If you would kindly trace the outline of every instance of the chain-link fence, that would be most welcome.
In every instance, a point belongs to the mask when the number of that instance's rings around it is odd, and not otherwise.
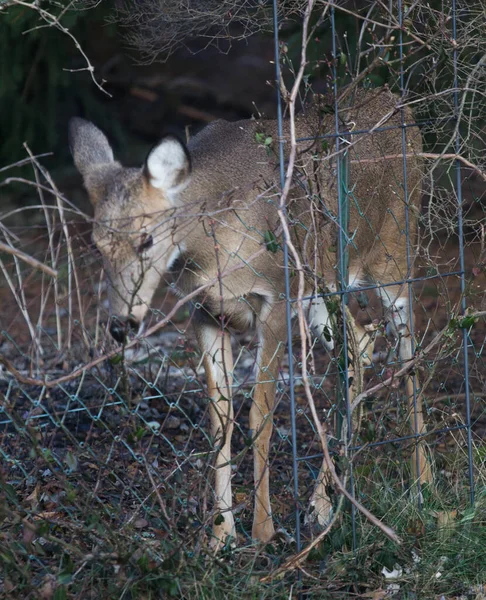
[[[278,119],[211,124],[186,145],[169,135],[151,152],[142,170],[121,168],[101,130],[80,119],[72,123],[70,144],[95,212],[87,217],[60,192],[39,159],[28,152],[35,176],[31,182],[10,176],[2,183],[34,186],[39,202],[25,209],[27,225],[11,225],[12,213],[1,215],[2,315],[0,429],[3,592],[19,598],[32,583],[43,598],[100,594],[104,597],[233,597],[243,585],[259,597],[289,597],[289,593],[336,597],[403,590],[424,598],[439,593],[468,593],[484,580],[484,430],[484,158],[484,15],[479,5],[451,0],[438,4],[368,3],[364,6],[310,1],[300,8],[298,35],[273,4]]]

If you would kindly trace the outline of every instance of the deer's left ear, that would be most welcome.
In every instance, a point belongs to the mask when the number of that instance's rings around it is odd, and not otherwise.
[[[191,169],[191,162],[188,150],[184,144],[177,138],[171,135],[163,138],[159,144],[152,149],[147,158],[145,165],[145,175],[148,181],[151,186],[169,193],[174,192],[186,183],[190,175]]]

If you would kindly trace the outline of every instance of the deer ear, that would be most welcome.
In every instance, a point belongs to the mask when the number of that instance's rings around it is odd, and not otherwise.
[[[81,118],[71,118],[69,125],[69,142],[71,151],[76,167],[85,178],[93,168],[109,164],[114,162],[114,157],[112,149],[105,135],[93,124]]]
[[[147,158],[145,165],[145,175],[151,186],[169,193],[174,192],[186,183],[190,175],[191,169],[191,162],[189,153],[186,147],[177,137],[171,135],[162,139],[159,144],[152,149]]]

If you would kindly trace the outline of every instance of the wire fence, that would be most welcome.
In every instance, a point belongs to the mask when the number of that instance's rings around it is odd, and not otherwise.
[[[390,430],[385,431],[387,439],[365,443],[353,441],[351,436],[354,404],[350,398],[348,332],[348,319],[343,318],[340,374],[345,383],[340,400],[329,400],[330,405],[345,412],[348,439],[341,438],[342,432],[338,433],[339,444],[346,449],[346,455],[349,462],[349,483],[351,494],[356,494],[353,472],[354,453],[365,451],[370,454],[365,462],[378,462],[376,452],[387,446],[415,448],[417,466],[416,473],[420,473],[419,443],[424,439],[432,448],[437,444],[436,440],[458,431],[464,432],[464,453],[467,459],[467,483],[464,487],[470,502],[474,503],[474,487],[473,430],[471,418],[471,395],[475,401],[481,400],[474,392],[475,386],[470,378],[469,355],[480,360],[481,350],[476,350],[467,318],[462,322],[460,342],[451,361],[457,368],[456,376],[460,377],[461,423],[449,426],[435,422],[423,429],[421,404],[426,394],[434,394],[426,386],[433,382],[433,377],[426,377],[426,383],[421,385],[415,376],[413,382],[413,398],[408,410],[413,412],[412,423],[413,434],[390,436]],[[449,278],[459,279],[460,302],[457,306],[458,314],[467,315],[470,310],[467,293],[470,281],[466,268],[465,253],[463,182],[460,157],[462,145],[459,110],[458,53],[456,48],[453,52],[453,102],[451,118],[456,124],[452,139],[457,156],[453,164],[453,195],[457,203],[455,229],[457,226],[457,270],[441,273],[430,260],[435,273],[431,276],[412,277],[413,269],[412,265],[416,259],[414,236],[410,229],[410,221],[416,218],[410,198],[407,173],[410,169],[409,137],[411,128],[419,124],[410,124],[403,111],[412,90],[407,89],[406,78],[411,76],[405,67],[403,36],[403,22],[409,15],[409,8],[397,2],[398,44],[398,63],[396,87],[400,90],[401,107],[400,111],[401,125],[393,127],[373,127],[372,131],[388,131],[395,128],[401,132],[403,180],[400,186],[403,199],[404,221],[399,233],[406,236],[407,276],[395,281],[405,288],[412,314],[416,312],[417,296],[415,291],[417,282],[440,280],[447,288]],[[340,118],[338,64],[344,52],[337,49],[338,37],[335,21],[337,7],[331,3],[329,20],[332,39],[332,80],[334,103],[335,131],[324,138],[335,137],[335,153],[338,157],[335,167],[338,207],[336,217],[339,234],[336,262],[337,291],[333,291],[329,296],[337,294],[340,298],[342,315],[346,315],[346,307],[355,288],[349,280],[348,255],[353,243],[349,223],[350,204],[356,201],[353,192],[353,180],[349,181],[346,146],[352,145],[354,136],[369,134],[371,130],[352,132],[342,129],[343,122]],[[296,505],[296,524],[300,522],[299,507],[298,463],[317,458],[315,454],[310,457],[301,456],[298,434],[299,428],[294,417],[292,421],[294,489]],[[295,300],[290,293],[290,284],[287,277],[287,316],[289,336],[291,341],[292,304]],[[450,7],[452,39],[457,40],[457,6],[453,2]],[[298,417],[300,410],[295,411],[295,390],[293,372],[289,370],[291,412]],[[276,78],[280,82],[278,22],[275,20]],[[357,513],[353,506],[351,517],[353,548],[357,545]],[[415,498],[420,508],[423,501],[421,484],[431,482],[419,476],[416,481],[417,486]],[[280,156],[281,187],[285,185],[285,158],[282,142]],[[378,373],[376,364],[370,367],[381,381],[389,375],[387,362]],[[383,283],[360,288],[367,291],[375,288],[383,298]],[[433,412],[434,398],[429,397],[425,414],[429,417]],[[415,357],[424,347],[424,339],[411,349]],[[412,339],[417,340],[413,317],[409,326]],[[300,530],[297,526],[297,547],[300,551]],[[441,383],[439,390],[447,389],[447,384]],[[394,219],[401,222],[401,216],[395,213]],[[316,391],[321,389],[321,380],[315,387]],[[282,111],[279,105],[278,116],[282,120]],[[274,2],[274,16],[278,13]],[[480,333],[479,348],[483,344]],[[288,348],[292,355],[292,341]],[[286,273],[291,272],[286,262]],[[457,324],[453,316],[450,323]]]
[[[179,189],[196,190],[199,196],[160,208],[136,177],[163,191],[172,175],[158,174],[157,154],[150,155],[144,171],[120,170],[104,140],[87,124],[76,125],[73,154],[94,204],[95,218],[85,215],[62,195],[39,159],[28,152],[35,176],[32,183],[9,175],[2,185],[33,185],[39,203],[21,211],[34,214],[28,226],[11,226],[12,214],[2,214],[2,295],[6,298],[2,318],[0,399],[0,481],[5,520],[3,563],[27,565],[45,598],[53,590],[51,562],[58,559],[57,583],[72,585],[90,568],[114,569],[122,584],[137,587],[119,555],[150,572],[157,564],[168,572],[156,580],[161,594],[183,595],[174,574],[183,548],[187,562],[214,546],[228,554],[259,540],[283,545],[265,564],[250,562],[255,573],[291,573],[314,555],[316,574],[332,572],[332,553],[384,552],[386,535],[396,541],[433,522],[440,528],[473,519],[475,497],[483,507],[486,418],[484,364],[484,143],[484,41],[478,38],[473,5],[449,0],[436,9],[425,4],[377,3],[354,10],[357,44],[350,49],[349,22],[338,20],[351,11],[332,2],[306,2],[299,45],[300,68],[294,70],[287,35],[273,0],[277,121],[256,120],[217,132],[217,126],[189,141],[194,178]],[[172,137],[161,161],[175,170],[173,191],[185,177],[185,155]],[[131,240],[130,276],[116,288],[121,240]],[[325,62],[325,91],[306,108],[313,85],[308,72]],[[158,277],[149,293],[144,289],[156,256]],[[321,31],[330,31],[328,48],[320,52]],[[114,325],[113,304],[124,307]]]

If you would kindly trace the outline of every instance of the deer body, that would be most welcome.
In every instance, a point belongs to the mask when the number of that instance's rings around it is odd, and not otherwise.
[[[278,369],[287,341],[285,314],[285,278],[281,246],[269,248],[268,239],[281,242],[280,220],[277,212],[279,180],[276,121],[213,122],[189,142],[187,149],[174,137],[166,137],[150,154],[143,169],[124,169],[116,160],[106,138],[93,124],[74,118],[69,132],[74,160],[82,175],[95,211],[93,238],[102,254],[109,281],[113,336],[121,341],[128,324],[136,328],[141,324],[161,279],[171,279],[175,292],[183,297],[204,286],[196,299],[196,335],[203,357],[211,404],[211,431],[218,449],[216,457],[215,507],[220,516],[213,527],[213,544],[217,546],[235,534],[231,505],[231,436],[234,422],[231,395],[233,363],[228,327],[241,332],[256,326],[259,339],[257,378],[250,415],[250,426],[254,441],[255,508],[252,534],[255,539],[268,541],[274,533],[270,503],[268,458]],[[350,284],[369,278],[385,285],[412,276],[407,254],[407,234],[413,241],[416,229],[415,209],[420,199],[420,175],[416,158],[408,159],[407,183],[409,198],[405,200],[400,129],[375,134],[350,136],[350,185],[352,189],[349,230],[349,258]],[[336,158],[327,158],[335,149],[331,140],[326,148],[316,136],[334,132],[334,115],[323,115],[316,106],[296,119],[297,136],[310,139],[299,145],[294,180],[287,207],[292,239],[308,269],[305,294],[311,296],[336,280],[337,201]],[[400,125],[400,114],[393,111],[398,99],[388,91],[377,93],[358,91],[354,108],[343,112],[343,120],[357,130],[372,129],[386,113],[392,115],[384,126]],[[406,290],[400,284],[379,289],[385,306],[389,310],[395,334],[400,336],[400,354],[403,359],[411,358],[410,319]],[[314,299],[307,308],[309,323],[326,346],[330,347],[327,309],[321,298]],[[421,152],[420,136],[411,134],[407,154]],[[321,477],[314,498],[317,511],[326,512],[318,502],[323,495],[324,481]],[[405,226],[406,202],[411,206],[407,232]],[[296,294],[297,277],[293,277],[292,290]],[[406,110],[407,123],[412,115]]]

